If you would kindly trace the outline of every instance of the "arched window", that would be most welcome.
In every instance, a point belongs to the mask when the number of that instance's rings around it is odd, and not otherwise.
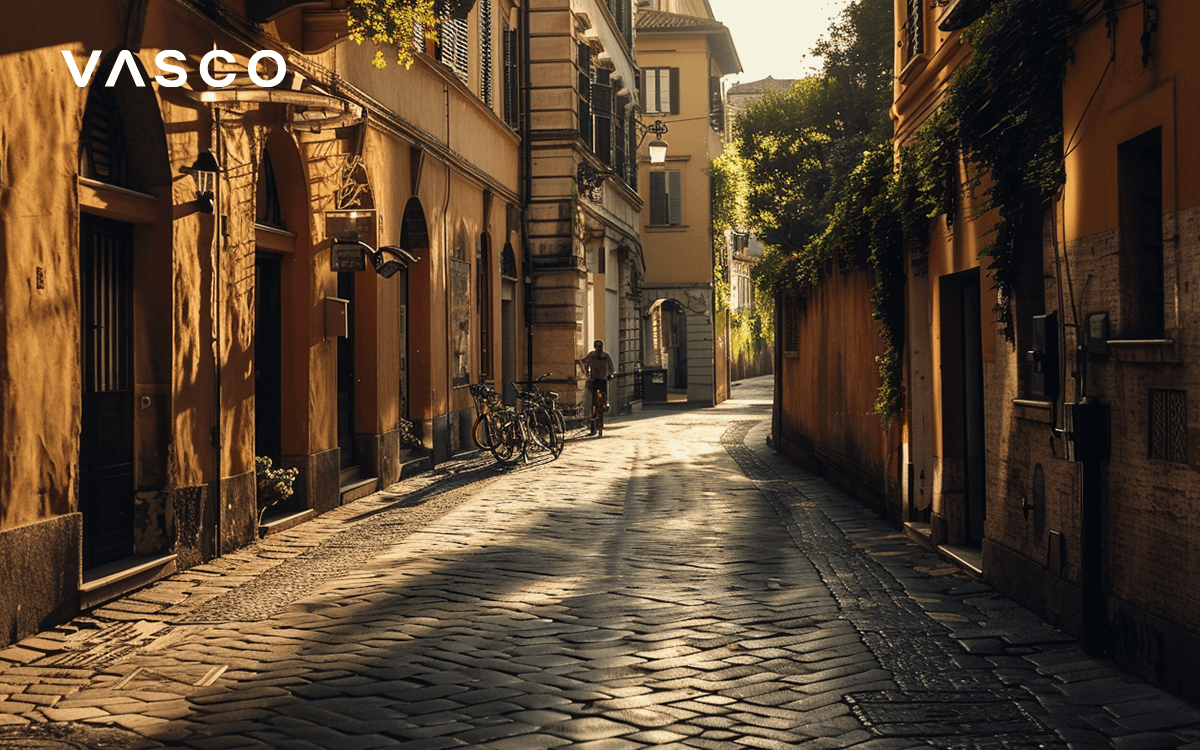
[[[80,174],[85,177],[117,186],[128,187],[128,160],[125,148],[124,134],[118,106],[112,89],[94,84],[89,93],[81,137]]]

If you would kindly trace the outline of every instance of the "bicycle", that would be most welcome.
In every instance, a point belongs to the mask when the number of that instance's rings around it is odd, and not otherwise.
[[[521,414],[529,435],[534,442],[549,452],[556,458],[560,455],[564,447],[566,426],[564,417],[558,406],[558,394],[552,391],[544,392],[537,388],[537,383],[551,374],[545,373],[532,381],[514,381],[513,385],[517,387],[522,406]]]
[[[514,463],[518,448],[524,456],[523,435],[515,410],[501,402],[499,394],[491,386],[482,383],[469,385],[469,391],[474,399],[477,415],[472,426],[472,437],[478,447],[489,450],[499,463],[506,464]]]
[[[607,395],[605,391],[592,387],[593,380],[588,369],[582,360],[576,359],[577,367],[583,369],[588,391],[591,395],[591,408],[587,421],[590,435],[603,437],[604,416],[608,409]],[[606,379],[611,380],[612,374]]]
[[[589,420],[589,432],[599,437],[603,437],[604,423],[604,416],[607,411],[607,398],[606,393],[598,388],[592,389],[592,405],[591,414]]]

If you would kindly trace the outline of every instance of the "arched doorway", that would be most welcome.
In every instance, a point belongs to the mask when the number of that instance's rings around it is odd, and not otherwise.
[[[281,128],[269,134],[259,160],[255,192],[255,305],[254,361],[255,455],[270,457],[276,466],[303,466],[312,449],[309,408],[294,406],[308,403],[310,340],[307,326],[299,324],[309,313],[312,281],[308,194],[303,163],[294,138]],[[303,485],[291,499],[272,507],[269,514],[284,514],[310,507],[313,501]]]
[[[418,263],[403,272],[401,294],[401,348],[400,391],[401,415],[413,422],[421,435],[426,447],[430,447],[432,410],[431,395],[431,321],[430,314],[432,257],[428,262]],[[424,210],[418,198],[412,197],[406,204],[401,224],[399,245],[419,257],[428,258],[429,237]]]
[[[166,522],[167,446],[170,440],[173,296],[170,225],[157,221],[169,199],[171,178],[167,157],[166,140],[157,100],[151,91],[134,86],[131,74],[119,77],[114,87],[102,85],[117,58],[114,52],[99,70],[86,100],[78,161],[81,191],[79,240],[81,409],[79,509],[83,520],[82,557],[85,571],[135,555],[167,552]],[[147,507],[138,509],[139,494]],[[147,73],[134,61],[144,79]]]
[[[654,300],[649,310],[646,348],[647,360],[645,365],[647,369],[663,371],[661,377],[667,394],[666,401],[686,401],[688,380],[688,312],[679,300],[672,298]]]

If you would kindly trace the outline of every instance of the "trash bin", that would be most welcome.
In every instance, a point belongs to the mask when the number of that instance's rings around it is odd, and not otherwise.
[[[643,399],[647,402],[667,402],[667,393],[666,372],[665,368],[643,368],[641,374],[643,381]]]

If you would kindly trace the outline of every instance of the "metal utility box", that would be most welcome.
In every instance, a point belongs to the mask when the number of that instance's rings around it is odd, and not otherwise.
[[[1032,350],[1028,351],[1026,357],[1030,365],[1030,392],[1032,396],[1053,399],[1059,396],[1059,355],[1057,313],[1050,314],[1033,316]]]
[[[349,300],[335,297],[325,297],[325,338],[349,337]]]
[[[662,368],[642,368],[641,375],[643,382],[643,399],[647,402],[667,402],[667,385],[666,370]]]

